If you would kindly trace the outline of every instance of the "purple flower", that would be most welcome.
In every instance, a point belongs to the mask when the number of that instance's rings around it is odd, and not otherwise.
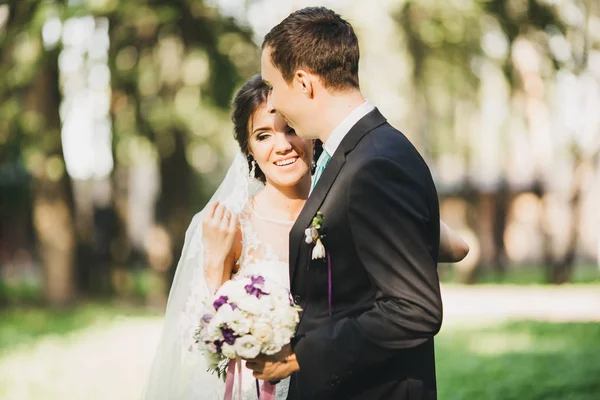
[[[225,325],[221,328],[221,332],[224,338],[225,343],[232,345],[235,343],[236,337],[233,330],[231,329],[226,325]]]
[[[229,303],[230,307],[231,305],[232,310],[236,310],[238,307],[236,303]]]
[[[245,289],[248,294],[253,295],[258,298],[260,298],[264,295],[268,295],[269,293],[262,291],[260,288],[256,287],[252,284],[249,284],[245,286]]]
[[[216,310],[217,310],[223,305],[227,303],[228,299],[228,297],[226,296],[220,296],[219,298],[214,301],[213,305],[215,309]]]
[[[258,298],[260,298],[264,295],[268,295],[269,293],[262,291],[260,287],[257,286],[262,286],[265,282],[265,278],[259,275],[255,275],[250,277],[251,281],[251,283],[245,286],[245,289],[248,294],[253,295]]]
[[[257,276],[251,276],[251,284],[254,285],[263,285],[265,281],[264,277],[263,277],[259,275],[255,275]]]
[[[216,346],[216,350],[218,354],[221,354],[222,350],[222,346],[223,342],[218,340],[214,342],[215,346]]]

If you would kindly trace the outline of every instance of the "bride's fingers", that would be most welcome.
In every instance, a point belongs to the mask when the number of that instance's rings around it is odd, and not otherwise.
[[[215,202],[208,205],[206,209],[206,212],[202,220],[203,228],[205,231],[210,228],[215,210],[219,202]]]
[[[215,210],[219,204],[219,202],[217,201],[213,203],[212,203],[207,206],[205,215],[204,219],[207,220],[209,220],[213,218]]]
[[[223,218],[224,218],[224,214],[226,210],[224,205],[220,203],[219,203],[215,210],[213,217],[214,224],[218,226]]]
[[[229,221],[229,233],[231,234],[235,234],[236,230],[237,230],[238,218],[237,214],[233,213],[231,213],[231,217]]]
[[[223,213],[223,217],[222,218],[219,222],[219,228],[224,232],[228,231],[229,224],[232,217],[231,212],[227,209],[225,209]]]

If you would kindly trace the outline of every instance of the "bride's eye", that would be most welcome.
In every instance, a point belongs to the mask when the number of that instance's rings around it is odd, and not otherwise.
[[[268,134],[264,133],[262,134],[260,134],[256,136],[257,141],[262,141],[268,138],[269,136]]]

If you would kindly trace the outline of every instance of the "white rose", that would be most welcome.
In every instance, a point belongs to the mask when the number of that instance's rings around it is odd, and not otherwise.
[[[227,291],[226,294],[228,297],[229,302],[237,304],[244,301],[244,299],[248,297],[245,286],[251,283],[249,279],[240,279],[233,281],[228,281],[233,283]]]
[[[235,310],[239,312],[234,320],[229,321],[228,327],[232,329],[237,336],[242,336],[248,333],[252,327],[253,319],[244,313],[239,310]]]
[[[236,339],[234,346],[236,351],[239,356],[243,358],[250,359],[257,357],[260,353],[261,347],[260,343],[251,335],[246,335]]]
[[[281,351],[282,347],[275,343],[271,343],[263,345],[262,349],[262,353],[266,355],[273,355]]]
[[[285,343],[285,344],[289,343],[294,336],[295,332],[295,329],[289,328],[283,328],[281,331],[283,339],[283,340]]]
[[[225,323],[234,319],[235,317],[235,313],[233,309],[230,305],[231,304],[223,304],[216,313],[217,318]]]
[[[272,312],[275,308],[275,303],[273,298],[271,294],[267,296],[262,296],[259,300],[260,305],[261,309],[261,313],[263,314]]]
[[[276,308],[285,307],[290,305],[290,296],[288,291],[284,289],[279,289],[277,290],[272,292],[270,297],[272,302]]]
[[[205,330],[203,330],[201,336],[202,340],[207,341],[211,341],[222,340],[221,326],[221,322],[215,316],[211,321]]]
[[[288,305],[287,306],[276,309],[274,313],[274,318],[277,322],[277,324],[286,327],[290,327],[295,328],[296,324],[299,322],[299,318],[297,309]]]
[[[282,347],[289,343],[294,335],[294,330],[287,328],[280,328],[275,331],[275,334],[273,338],[273,343],[274,343],[278,346]]]
[[[234,345],[230,345],[224,342],[221,348],[221,353],[226,357],[230,359],[232,359],[236,358],[236,348],[234,343]],[[240,338],[239,338],[235,341],[237,342]]]
[[[261,313],[261,304],[258,298],[254,296],[246,296],[245,298],[237,303],[236,304],[240,309],[247,312],[251,314],[257,315]]]
[[[261,343],[267,343],[272,340],[273,336],[273,330],[268,324],[259,322],[254,324],[251,330],[252,335]]]
[[[296,326],[299,322],[299,309],[295,307],[291,307],[287,309],[286,318],[287,316],[286,322],[288,322],[290,326],[296,327]]]

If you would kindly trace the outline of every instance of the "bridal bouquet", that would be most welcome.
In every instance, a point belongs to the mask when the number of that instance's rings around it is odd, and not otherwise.
[[[199,326],[194,335],[195,342],[208,359],[210,370],[216,371],[219,376],[223,375],[229,359],[240,357],[248,359],[256,357],[260,354],[271,355],[278,353],[292,338],[299,320],[299,307],[295,305],[288,290],[270,282],[260,275],[239,278],[225,282],[205,306]]]

